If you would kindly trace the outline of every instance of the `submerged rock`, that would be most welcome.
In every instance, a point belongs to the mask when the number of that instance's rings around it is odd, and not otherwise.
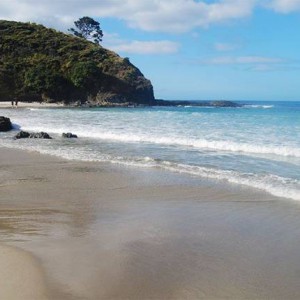
[[[69,132],[67,133],[62,133],[62,137],[65,138],[78,138],[78,136]]]
[[[239,107],[243,106],[239,104],[231,101],[214,101],[210,102],[210,105],[214,107]]]
[[[3,116],[0,116],[0,132],[4,132],[12,130],[12,125],[10,119]]]

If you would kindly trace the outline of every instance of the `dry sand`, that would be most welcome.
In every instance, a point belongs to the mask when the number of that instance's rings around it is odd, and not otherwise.
[[[28,251],[22,252],[9,248],[0,248],[0,281],[8,292],[16,291],[15,300],[22,292],[25,300],[48,295],[50,299],[300,299],[300,203],[277,198],[261,193],[189,177],[155,170],[143,170],[92,163],[68,161],[32,153],[0,148],[0,236],[2,243]],[[23,282],[23,273],[28,274],[28,282]],[[45,293],[44,280],[48,289]],[[0,295],[0,299],[9,299]]]

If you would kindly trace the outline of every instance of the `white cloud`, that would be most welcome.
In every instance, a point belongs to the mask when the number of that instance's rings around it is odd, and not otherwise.
[[[267,6],[273,9],[278,12],[285,13],[289,13],[295,11],[300,10],[300,0],[272,0],[267,2]]]
[[[124,42],[119,44],[111,45],[108,47],[112,50],[118,52],[132,53],[139,54],[167,54],[176,53],[179,49],[179,44],[171,41],[163,40],[161,41],[138,41]]]
[[[63,1],[59,0],[41,0],[37,1],[33,0],[0,0],[0,18],[5,19],[10,19],[22,21],[35,21],[61,29],[65,29],[72,25],[72,21],[84,15],[88,15],[95,18],[108,17],[115,17],[125,21],[129,26],[148,31],[175,32],[179,33],[188,31],[200,26],[204,27],[214,23],[222,22],[234,19],[244,18],[250,16],[256,0],[216,0],[209,3],[204,1],[184,0],[154,0],[150,1],[132,0],[89,0],[85,1],[67,0]]]
[[[237,44],[225,43],[221,43],[219,42],[214,44],[214,48],[218,51],[223,52],[232,51],[238,49],[240,46]]]
[[[281,12],[286,13],[300,9],[300,0],[189,0],[100,0],[88,0],[84,1],[70,0],[38,0],[0,0],[0,18],[21,21],[33,21],[64,30],[73,25],[73,21],[82,16],[88,15],[94,18],[113,17],[120,19],[126,22],[129,26],[147,31],[153,31],[177,33],[181,33],[186,32],[198,27],[206,27],[212,24],[227,22],[233,20],[242,19],[250,16],[256,6],[261,6]]]
[[[103,33],[104,37],[105,35],[105,39],[102,45],[111,46],[124,43],[124,40],[119,37],[121,36],[117,33],[112,33],[105,31]]]
[[[291,68],[291,64],[290,66],[291,61],[280,58],[275,57],[253,56],[221,56],[217,57],[214,57],[206,59],[203,59],[192,62],[193,64],[208,65],[215,65],[217,66],[222,65],[226,65],[248,71],[263,72],[288,69],[289,71]]]
[[[116,52],[130,53],[141,54],[170,54],[178,52],[179,48],[180,48],[180,44],[172,41],[167,40],[145,41],[137,41],[139,40],[130,41],[120,38],[120,35],[116,33],[104,32],[105,40],[102,45]]]
[[[236,57],[226,56],[222,56],[220,57],[216,57],[203,60],[199,61],[199,63],[204,64],[224,65],[237,64],[265,64],[263,65],[270,64],[277,64],[286,62],[283,59],[279,58],[268,57],[254,56],[242,56]]]
[[[185,32],[197,27],[205,27],[211,24],[218,23],[234,19],[244,18],[250,15],[254,4],[254,0],[229,0],[217,1],[210,4],[202,1],[196,2],[192,0],[174,0],[170,1],[164,0],[154,0],[155,5],[152,9],[141,11],[127,19],[127,20],[132,27],[137,27],[147,31],[159,31],[180,33]]]

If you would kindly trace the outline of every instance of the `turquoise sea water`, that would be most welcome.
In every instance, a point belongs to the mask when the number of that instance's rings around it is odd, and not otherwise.
[[[246,106],[242,108],[178,107],[122,108],[70,108],[52,109],[48,108],[28,109],[0,109],[0,115],[10,117],[16,128],[28,131],[45,131],[53,136],[54,140],[35,140],[31,139],[13,140],[13,136],[17,132],[0,133],[0,146],[19,148],[37,151],[71,159],[91,161],[102,161],[144,168],[160,168],[172,172],[179,172],[202,178],[207,178],[218,181],[260,189],[276,196],[300,200],[300,102],[247,102]],[[78,135],[79,139],[61,139],[61,132],[71,132]]]

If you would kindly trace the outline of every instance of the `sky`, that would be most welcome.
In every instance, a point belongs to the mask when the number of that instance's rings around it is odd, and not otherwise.
[[[300,101],[300,0],[80,0],[0,0],[0,19],[36,22],[66,32],[79,17],[88,16],[98,21],[104,33],[102,46],[117,52],[120,56],[129,58],[153,84],[155,97],[159,99],[188,100],[257,100]]]

